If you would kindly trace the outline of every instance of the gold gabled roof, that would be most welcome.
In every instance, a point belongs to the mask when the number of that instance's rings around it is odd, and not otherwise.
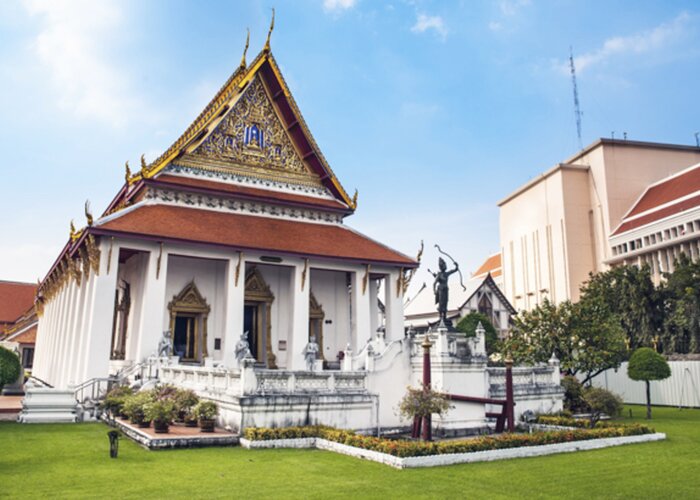
[[[257,75],[263,65],[267,62],[272,70],[302,131],[324,171],[324,177],[328,179],[340,196],[343,202],[354,210],[356,206],[356,201],[350,198],[340,183],[322,154],[301,113],[288,87],[270,50],[266,46],[247,67],[239,66],[195,120],[177,140],[159,157],[136,174],[129,178],[128,183],[132,184],[141,179],[154,177],[175,159],[195,145],[201,144],[206,137],[213,132],[215,128],[214,123],[223,119],[230,107],[231,101],[237,97],[251,80]]]

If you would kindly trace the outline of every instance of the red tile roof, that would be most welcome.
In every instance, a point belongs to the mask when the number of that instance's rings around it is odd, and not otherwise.
[[[395,264],[407,267],[417,267],[416,261],[350,229],[345,226],[300,222],[276,218],[244,215],[166,205],[147,205],[91,228],[95,234],[129,234],[152,239],[160,239],[217,245],[241,249],[257,250],[298,255],[346,259],[356,261]]]
[[[0,323],[11,323],[18,319],[20,315],[32,306],[35,296],[37,288],[37,284],[5,281],[0,281]]]
[[[272,190],[248,187],[234,184],[203,179],[199,179],[188,177],[163,174],[156,178],[155,184],[167,184],[174,185],[178,187],[190,187],[210,191],[214,191],[226,194],[241,195],[246,198],[277,201],[290,204],[321,207],[344,211],[349,213],[352,212],[346,205],[336,200],[326,199]]]
[[[661,205],[672,202],[682,197],[690,195],[700,190],[700,164],[694,167],[674,176],[650,186],[636,203],[632,209],[625,217],[628,218],[655,208]]]
[[[613,235],[617,235],[648,224],[685,211],[700,206],[700,195],[698,195],[679,202],[651,212],[630,220],[624,218],[622,224],[614,231]]]
[[[477,270],[472,277],[477,277],[484,276],[489,273],[494,277],[500,276],[502,272],[501,256],[500,252],[487,258]]]
[[[16,336],[12,337],[10,341],[24,344],[35,344],[36,340],[37,326],[35,325],[30,328]]]
[[[673,175],[648,187],[642,195],[635,203],[612,234],[617,235],[700,206],[700,194],[692,194],[700,192],[700,163],[678,174]]]

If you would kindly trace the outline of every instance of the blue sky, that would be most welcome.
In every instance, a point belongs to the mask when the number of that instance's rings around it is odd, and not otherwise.
[[[82,206],[86,198],[99,213],[121,186],[126,159],[135,167],[142,152],[151,160],[176,140],[239,63],[247,26],[251,31],[250,59],[263,47],[272,5],[278,13],[271,48],[324,154],[349,193],[359,188],[359,209],[347,224],[412,255],[423,238],[429,250],[435,242],[458,258],[464,271],[474,271],[485,256],[499,250],[497,201],[542,171],[578,150],[567,58],[572,45],[577,64],[584,145],[602,136],[627,134],[630,139],[692,144],[700,125],[697,86],[700,69],[700,6],[696,2],[507,0],[487,2],[331,0],[186,2],[182,1],[27,1],[0,2],[0,130],[2,195],[0,199],[0,279],[31,280],[43,276],[67,238],[70,219],[83,225]],[[427,251],[428,267],[434,267],[434,253]]]

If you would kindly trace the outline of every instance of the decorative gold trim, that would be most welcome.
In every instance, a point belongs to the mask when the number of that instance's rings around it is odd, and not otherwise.
[[[324,351],[323,347],[324,343],[323,321],[325,317],[325,313],[321,305],[317,300],[312,291],[310,291],[309,298],[309,341],[311,337],[311,321],[319,321],[319,334],[316,340],[319,346],[319,351],[321,359],[325,360]]]
[[[301,279],[301,291],[303,291],[305,286],[307,275],[309,260],[310,259],[306,258],[304,260],[304,268],[302,272]]]
[[[276,368],[276,357],[272,351],[271,330],[271,305],[275,298],[269,287],[257,267],[253,266],[246,278],[244,297],[246,305],[258,305],[258,319],[257,324],[262,325],[265,329],[265,343],[261,342],[262,338],[258,338],[258,348],[259,352],[255,354],[257,359],[261,359],[263,355],[263,349],[265,350],[266,360],[268,368]],[[263,332],[258,331],[258,336]]]
[[[90,204],[89,200],[86,200],[84,207],[84,211],[87,223],[88,226],[92,226],[94,221],[93,216],[90,210]]]
[[[234,283],[237,288],[238,286],[241,266],[243,259],[243,252],[239,251],[238,254],[238,261],[235,270],[235,278]]]
[[[367,263],[366,267],[366,271],[362,279],[362,295],[365,295],[366,290],[368,283],[370,273],[371,265]]]
[[[88,236],[85,243],[89,264],[96,276],[99,275],[100,261],[101,253],[99,248],[97,245],[95,238],[92,234],[88,234]]]
[[[249,47],[250,31],[248,27],[247,29],[247,34],[245,46],[242,57],[239,67],[240,70],[245,70],[246,66],[247,66],[246,59],[247,51]]]
[[[272,16],[270,25],[263,51],[268,52],[271,50],[270,40],[271,38],[271,35],[274,29],[275,15],[275,10],[276,9],[272,8]]]
[[[352,198],[350,206],[354,211],[357,207],[359,193],[358,189],[355,189],[355,192]]]
[[[178,314],[188,315],[194,315],[195,333],[194,331],[195,345],[195,356],[192,360],[199,362],[208,357],[207,336],[208,334],[207,329],[208,315],[210,311],[210,307],[196,286],[193,279],[183,289],[180,293],[173,297],[173,300],[167,305],[170,312],[170,320],[171,342],[174,347],[175,321]],[[199,334],[201,326],[201,340]]]
[[[404,268],[401,268],[397,279],[396,282],[396,297],[399,298],[404,287]]]
[[[405,294],[418,268],[419,267],[413,268],[406,270],[402,269],[403,281],[403,293]],[[416,260],[420,266],[421,261],[424,249],[424,243],[421,239],[421,245],[419,250],[417,254]]]
[[[129,184],[131,179],[133,175],[130,169],[129,163],[127,160],[125,163],[125,181]]]
[[[160,242],[159,247],[159,253],[156,266],[156,279],[159,279],[159,277],[161,266],[161,262],[163,250],[163,242]]]
[[[107,275],[109,275],[111,266],[111,261],[113,249],[114,238],[113,235],[110,239],[110,244],[108,252],[107,263],[107,272],[106,270]]]

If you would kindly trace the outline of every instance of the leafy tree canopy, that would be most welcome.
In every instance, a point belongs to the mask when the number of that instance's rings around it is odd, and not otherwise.
[[[633,380],[641,381],[660,380],[667,378],[671,375],[671,370],[665,358],[654,350],[650,348],[643,347],[636,350],[630,358],[628,366],[628,376]]]
[[[498,351],[500,347],[497,331],[489,320],[488,317],[483,314],[477,312],[473,312],[466,315],[460,320],[456,326],[456,329],[465,333],[468,337],[472,337],[476,335],[475,331],[480,322],[485,330],[485,337],[487,354],[491,354]]]

